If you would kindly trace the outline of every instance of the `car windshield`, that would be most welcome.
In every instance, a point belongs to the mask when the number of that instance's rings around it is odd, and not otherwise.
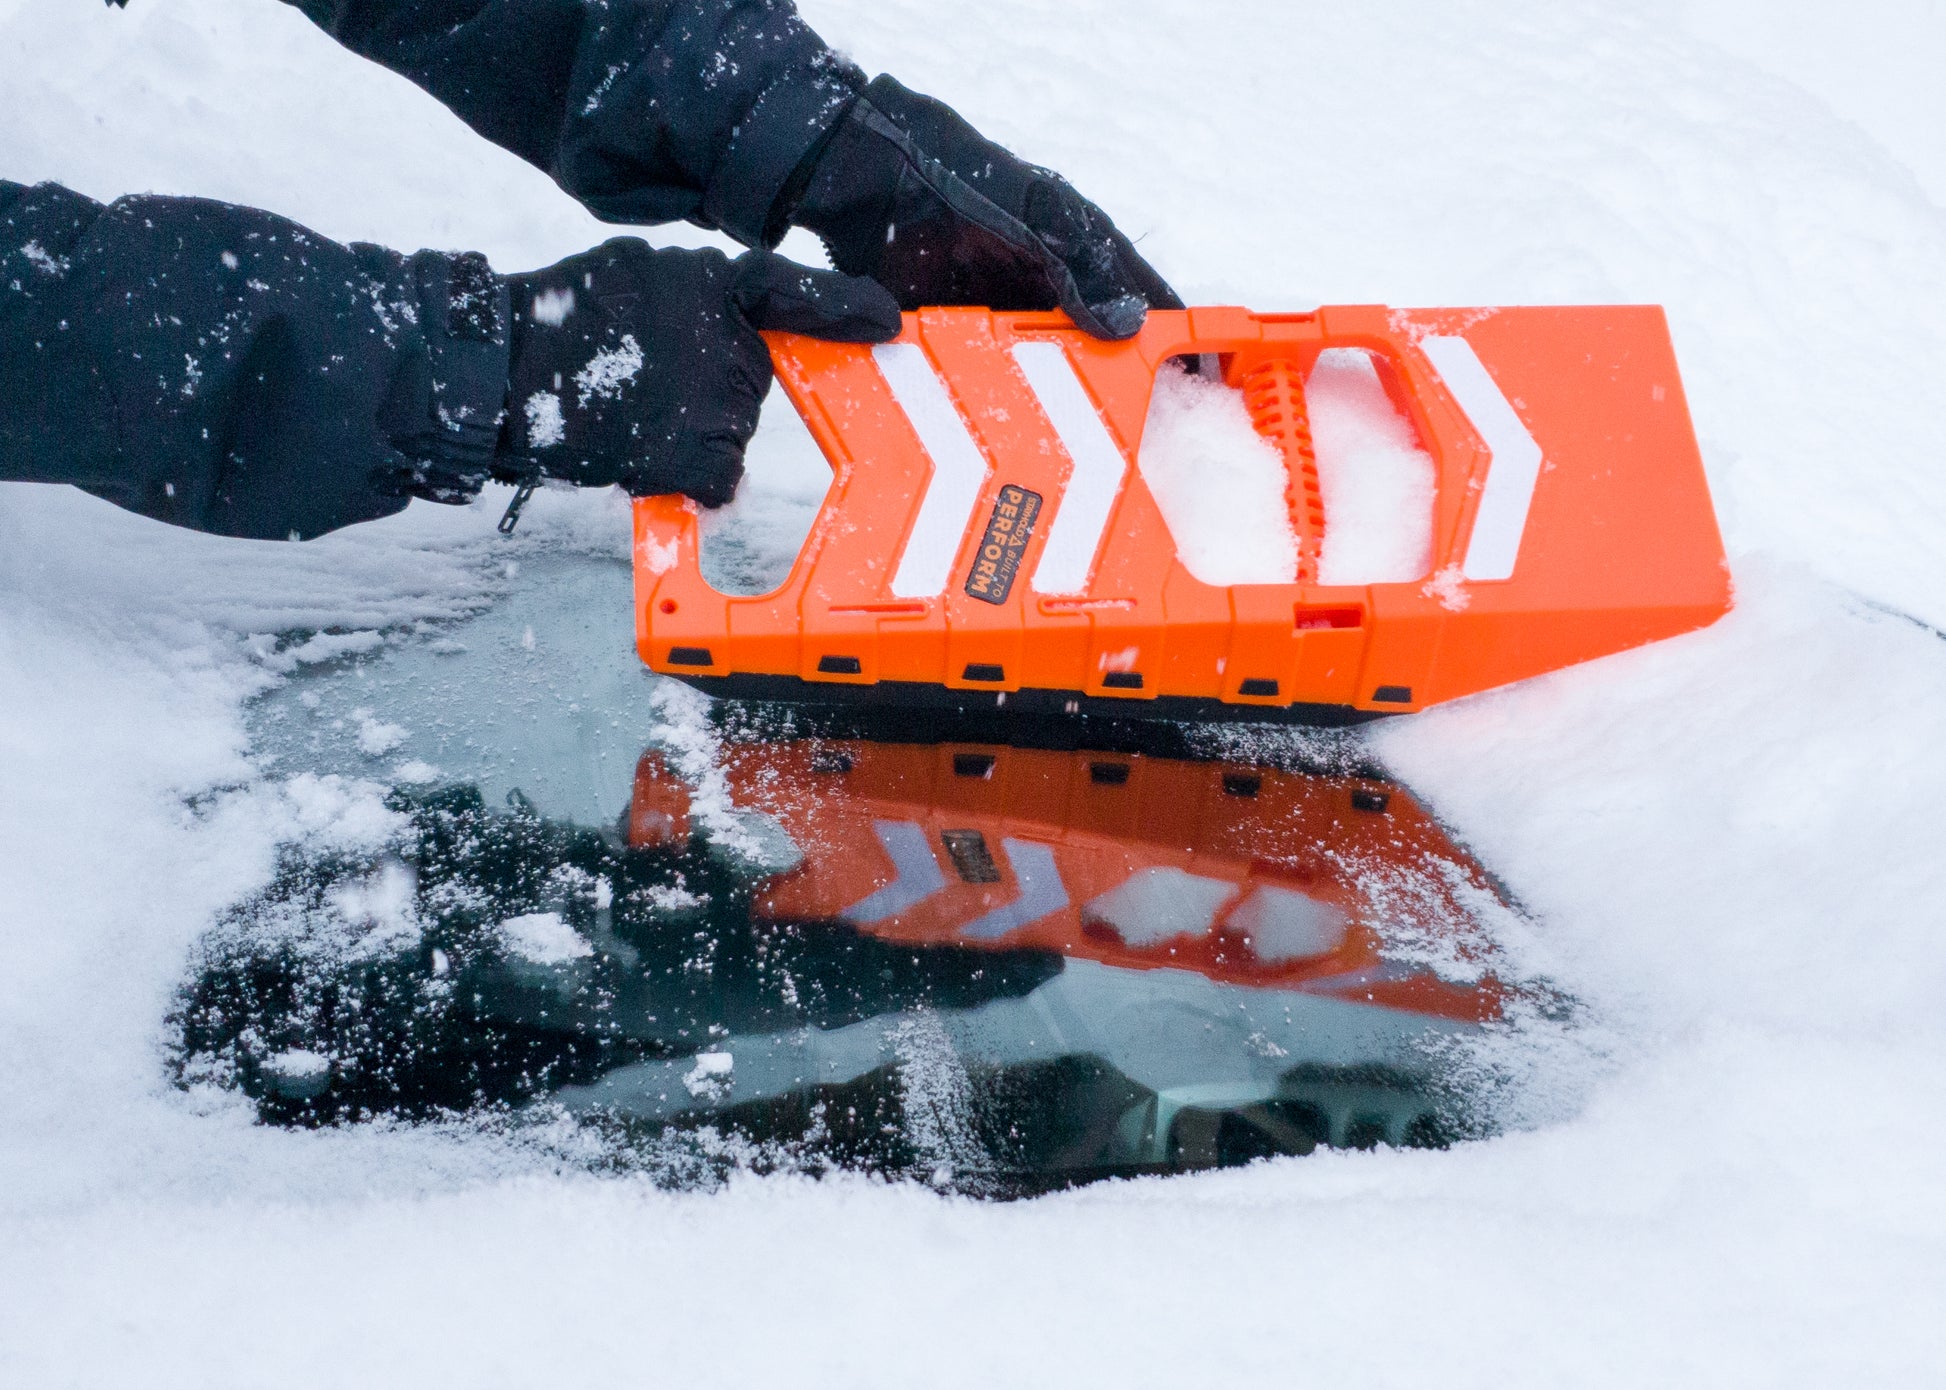
[[[1408,792],[1337,745],[1288,738],[1267,748],[1148,746],[1121,730],[1095,748],[931,730],[812,729],[787,711],[705,702],[631,667],[587,592],[613,582],[612,567],[560,560],[555,571],[448,636],[319,662],[257,707],[258,735],[285,764],[332,777],[388,769],[390,828],[376,849],[294,848],[269,888],[233,909],[205,941],[177,1012],[179,1077],[240,1086],[271,1124],[482,1118],[690,1186],[740,1170],[866,1170],[981,1196],[1013,1196],[1110,1176],[1195,1170],[1332,1147],[1441,1146],[1478,1128],[1467,1068],[1470,1041],[1502,1020],[1510,997],[1486,945],[1486,918],[1509,910],[1488,876]],[[645,737],[611,711],[652,708]],[[570,649],[536,654],[536,630]]]

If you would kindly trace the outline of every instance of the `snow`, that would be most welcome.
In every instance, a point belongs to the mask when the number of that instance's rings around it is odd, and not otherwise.
[[[632,334],[624,334],[615,347],[598,351],[575,375],[574,380],[578,393],[578,405],[585,409],[592,400],[618,398],[624,387],[636,380],[644,364],[644,356],[639,343]]]
[[[528,429],[528,443],[531,448],[542,449],[558,446],[565,440],[565,420],[560,397],[551,391],[538,391],[529,396],[523,407]]]
[[[1467,589],[1464,575],[1459,565],[1451,564],[1440,569],[1422,586],[1421,591],[1426,597],[1432,598],[1448,611],[1463,612],[1470,604],[1471,596]]]
[[[1321,354],[1305,386],[1326,522],[1319,561],[1319,582],[1329,585],[1408,581],[1425,575],[1430,567],[1435,467],[1411,425],[1387,397],[1369,353],[1354,349],[1331,349]]]
[[[729,1093],[733,1084],[734,1056],[726,1052],[706,1052],[697,1055],[690,1070],[683,1075],[682,1083],[691,1096],[719,1100]]]
[[[358,726],[357,745],[369,757],[378,757],[396,749],[407,740],[409,731],[401,725],[377,719],[367,709],[352,712]]]
[[[809,19],[866,65],[932,92],[1106,206],[1190,301],[1282,309],[1337,303],[1656,302],[1666,304],[1736,578],[1738,610],[1708,631],[1378,728],[1372,746],[1529,908],[1499,944],[1577,1001],[1577,1027],[1514,1029],[1484,1062],[1506,1079],[1508,1133],[1443,1152],[1339,1153],[995,1207],[862,1180],[739,1179],[717,1195],[673,1194],[469,1124],[270,1129],[215,1084],[175,1091],[160,1062],[173,994],[216,914],[267,882],[281,846],[381,846],[393,825],[378,781],[315,775],[243,705],[258,694],[323,728],[362,703],[409,732],[395,755],[539,788],[521,759],[564,779],[534,794],[609,812],[651,727],[668,724],[683,759],[707,764],[708,732],[685,701],[620,682],[628,644],[626,510],[606,497],[543,494],[510,544],[492,534],[506,490],[462,511],[429,507],[304,546],[180,535],[70,490],[0,488],[0,1368],[7,1383],[209,1385],[381,1383],[582,1383],[654,1371],[672,1384],[1188,1384],[1306,1375],[1361,1384],[1918,1384],[1935,1378],[1946,1344],[1936,1306],[1946,1255],[1937,1155],[1946,1147],[1946,876],[1937,851],[1946,697],[1946,484],[1932,402],[1946,362],[1946,232],[1936,9],[1922,0],[1761,10],[1746,0],[1366,7],[809,0]],[[100,197],[145,188],[253,201],[344,239],[484,249],[503,270],[543,265],[609,236],[548,182],[270,0],[138,0],[129,10],[0,0],[8,177],[58,177]],[[470,618],[506,719],[462,734],[443,707],[433,643]],[[749,553],[775,559],[802,510],[777,506]],[[368,661],[408,668],[384,706],[359,693]],[[693,229],[655,229],[658,243],[717,244]],[[291,1357],[331,1328],[330,1357]],[[315,716],[288,693],[326,691]]]
[[[1199,580],[1216,585],[1289,582],[1295,578],[1299,554],[1286,499],[1287,474],[1281,453],[1254,430],[1239,391],[1203,377],[1165,369],[1157,377],[1139,453],[1138,467],[1164,518],[1184,566]]]
[[[1279,451],[1254,430],[1240,390],[1202,376],[1166,371],[1158,376],[1140,448],[1139,468],[1171,531],[1179,556],[1191,573],[1208,584],[1287,583],[1296,575],[1297,543],[1290,521],[1285,463]],[[1392,404],[1366,351],[1342,347],[1322,353],[1304,385],[1325,515],[1318,581],[1338,585],[1407,581],[1425,576],[1430,565],[1435,468],[1410,423]]]
[[[312,1050],[293,1048],[275,1054],[265,1060],[264,1066],[281,1076],[299,1080],[315,1077],[329,1070],[330,1059]]]
[[[331,906],[359,934],[355,953],[368,956],[416,942],[421,932],[415,909],[413,874],[401,863],[386,864],[367,879],[335,888],[330,894]]]
[[[674,914],[683,912],[702,906],[707,899],[689,890],[670,883],[636,890],[657,912]]]
[[[533,964],[554,965],[593,956],[593,946],[556,912],[543,912],[514,917],[499,923],[499,935],[506,948],[516,956]]]
[[[67,268],[65,258],[57,259],[40,246],[37,241],[30,240],[22,246],[21,251],[28,261],[45,274],[57,276],[64,274]]]

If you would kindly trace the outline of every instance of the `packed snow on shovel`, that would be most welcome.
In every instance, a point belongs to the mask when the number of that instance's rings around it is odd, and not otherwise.
[[[1196,577],[1212,584],[1290,583],[1296,576],[1297,552],[1287,496],[1289,482],[1282,457],[1254,428],[1241,391],[1188,372],[1164,371],[1158,376],[1138,463],[1170,527],[1185,565]],[[1430,562],[1434,463],[1385,393],[1365,351],[1333,348],[1321,354],[1304,387],[1326,516],[1318,582],[1334,586],[1411,580],[1425,575]]]

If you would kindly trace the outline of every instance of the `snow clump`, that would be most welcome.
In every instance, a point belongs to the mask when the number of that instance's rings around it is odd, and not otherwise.
[[[499,936],[506,949],[523,960],[540,965],[555,965],[593,956],[593,946],[556,912],[541,912],[506,919],[499,924]]]
[[[616,399],[623,387],[635,380],[644,364],[644,355],[638,342],[632,334],[626,334],[616,347],[599,352],[573,378],[579,390],[578,404],[585,408],[592,399]]]
[[[530,448],[541,449],[557,446],[565,439],[565,424],[562,406],[559,397],[552,392],[543,390],[533,393],[524,404],[524,411],[528,428],[528,440]]]

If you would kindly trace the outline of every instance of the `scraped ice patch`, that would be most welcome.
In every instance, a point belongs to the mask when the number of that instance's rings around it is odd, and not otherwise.
[[[529,397],[523,408],[527,423],[529,446],[537,450],[558,446],[565,439],[565,422],[560,398],[552,392],[543,390],[536,392]]]
[[[499,932],[502,943],[509,952],[533,964],[553,965],[593,956],[593,947],[558,912],[542,912],[506,919],[500,923]]]
[[[1321,353],[1305,387],[1325,517],[1318,575],[1322,584],[1359,584],[1408,581],[1423,577],[1430,569],[1435,468],[1410,421],[1398,412],[1380,380],[1369,353],[1360,349],[1332,349]]]
[[[576,374],[574,380],[579,392],[578,404],[585,408],[593,399],[614,399],[620,395],[622,388],[636,379],[644,363],[644,355],[638,342],[632,334],[625,334],[616,347],[599,352]]]
[[[931,1179],[937,1187],[952,1182],[956,1174],[977,1173],[987,1157],[974,1122],[971,1081],[947,1028],[936,1013],[921,1010],[899,1021],[889,1035],[896,1055],[902,1107],[910,1143],[932,1170]]]
[[[1208,584],[1287,583],[1295,580],[1298,552],[1286,498],[1287,477],[1281,453],[1254,430],[1240,391],[1201,377],[1167,369],[1158,374],[1140,449],[1139,469],[1168,525],[1183,564],[1197,578]]]
[[[791,872],[804,862],[803,851],[780,821],[765,812],[753,809],[744,809],[731,812],[732,834],[712,835],[711,846],[745,873],[761,877],[768,877]]]
[[[721,741],[710,719],[708,697],[678,682],[663,679],[652,687],[648,703],[657,720],[651,735],[654,747],[664,754],[677,776],[690,787],[690,812],[693,823],[702,829],[713,852],[746,872],[765,876],[787,872],[803,861],[803,854],[777,819],[761,811],[735,807],[723,767]]]

